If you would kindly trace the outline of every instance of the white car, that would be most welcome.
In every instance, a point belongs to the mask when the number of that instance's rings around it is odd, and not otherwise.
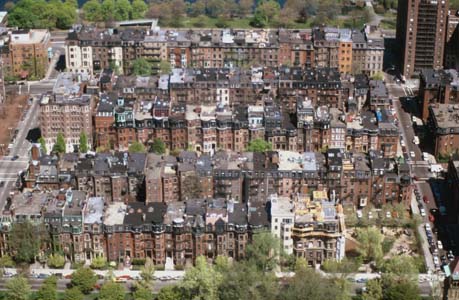
[[[420,208],[420,215],[423,217],[427,216],[426,215],[425,209],[424,208]]]
[[[410,151],[410,156],[411,158],[415,158],[415,152],[414,151]]]
[[[433,256],[434,265],[437,267],[438,265],[439,267],[439,260],[438,256]]]
[[[442,250],[443,248],[442,242],[439,240],[437,243],[438,249]]]
[[[405,147],[405,143],[403,139],[400,141],[402,147]]]
[[[373,217],[371,210],[368,214],[368,218],[370,219],[374,218]]]
[[[391,213],[392,212],[388,211],[386,213],[386,218],[391,218]]]
[[[357,210],[357,216],[360,220],[361,219],[363,215],[361,210]]]
[[[431,227],[429,223],[426,223],[425,226],[426,231],[430,231],[431,229]]]

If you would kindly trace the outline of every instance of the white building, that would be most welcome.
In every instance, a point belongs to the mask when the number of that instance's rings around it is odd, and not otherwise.
[[[279,197],[275,194],[270,196],[268,200],[271,204],[271,232],[275,237],[280,239],[282,247],[287,254],[293,254],[293,241],[291,236],[294,219],[294,205],[293,201],[289,198],[285,197]]]

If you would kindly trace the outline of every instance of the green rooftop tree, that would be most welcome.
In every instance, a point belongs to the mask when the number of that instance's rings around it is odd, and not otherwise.
[[[129,146],[128,151],[128,152],[135,153],[145,153],[146,151],[145,146],[141,143],[137,141],[135,141]]]
[[[40,147],[41,151],[45,154],[47,154],[47,148],[45,139],[42,137],[41,136],[38,140],[39,144],[40,142]]]
[[[156,154],[160,155],[165,153],[166,151],[166,146],[164,142],[160,139],[156,138],[153,140],[153,144],[151,146],[150,151]]]

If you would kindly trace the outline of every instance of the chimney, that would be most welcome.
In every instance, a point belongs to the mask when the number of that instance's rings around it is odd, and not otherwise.
[[[34,160],[38,160],[40,156],[40,144],[33,144],[31,150],[31,159]]]

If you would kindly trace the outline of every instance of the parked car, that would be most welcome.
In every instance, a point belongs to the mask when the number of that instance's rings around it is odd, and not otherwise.
[[[428,204],[430,202],[427,196],[423,196],[423,201]]]
[[[424,217],[426,216],[426,212],[425,212],[424,208],[420,208],[420,214],[423,218]]]
[[[443,246],[441,241],[439,239],[437,243],[438,249],[442,250],[440,249],[443,249]]]
[[[453,261],[455,257],[452,251],[453,250],[449,250],[447,254],[447,256],[448,260]]]
[[[374,218],[373,217],[371,210],[368,214],[368,218],[370,219]]]
[[[360,220],[361,219],[363,215],[361,210],[357,210],[357,216]]]
[[[438,256],[434,255],[436,256],[433,256],[433,261],[435,266],[438,267],[439,267],[440,264]]]
[[[410,156],[411,158],[415,158],[415,152],[414,151],[410,151]]]
[[[0,188],[4,187],[5,183],[4,181],[0,181]]]
[[[426,231],[430,231],[431,229],[431,227],[429,223],[426,223],[425,226]]]
[[[386,214],[386,218],[391,218],[391,214],[390,211],[387,211]]]
[[[19,157],[18,155],[14,155],[11,159],[12,161],[16,161]]]
[[[428,218],[429,218],[429,221],[433,223],[435,220],[435,218],[431,213]]]
[[[122,277],[116,277],[114,281],[118,283],[123,283],[127,282],[127,279]]]

